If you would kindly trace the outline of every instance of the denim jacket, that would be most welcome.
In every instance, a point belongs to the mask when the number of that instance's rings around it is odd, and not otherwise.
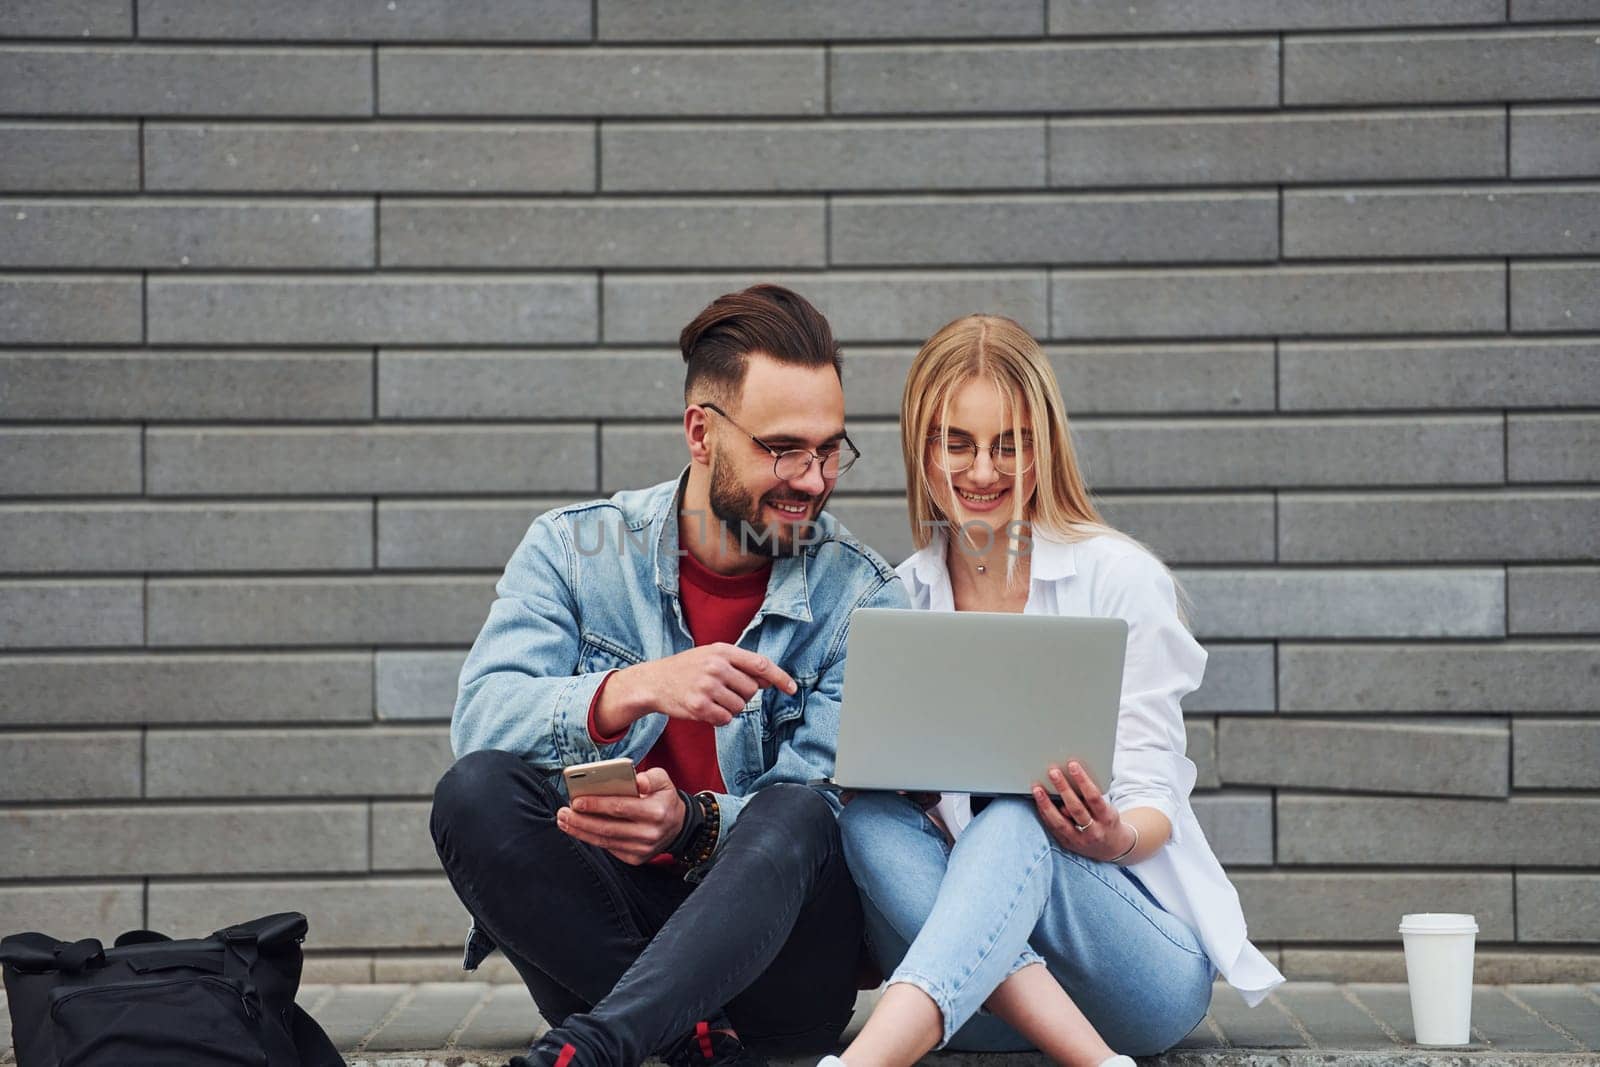
[[[450,737],[456,757],[481,749],[509,750],[561,782],[559,771],[567,765],[616,757],[643,758],[663,732],[665,715],[646,714],[614,744],[597,745],[589,734],[587,710],[606,672],[693,648],[679,595],[679,497],[686,474],[671,482],[547,512],[534,521],[497,584],[497,598],[461,672]],[[849,615],[858,607],[909,607],[908,596],[893,569],[874,551],[856,541],[835,518],[823,511],[800,553],[775,559],[764,600],[738,642],[786,670],[799,685],[793,696],[771,687],[759,691],[732,722],[715,730],[718,763],[729,793],[718,795],[724,840],[751,793],[779,782],[803,783],[831,776],[834,765]]]

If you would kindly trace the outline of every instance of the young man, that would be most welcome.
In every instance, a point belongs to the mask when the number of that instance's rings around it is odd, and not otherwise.
[[[653,1052],[683,1064],[749,1063],[739,1036],[807,1046],[833,1041],[851,1016],[862,921],[857,895],[841,855],[834,798],[804,784],[832,773],[849,614],[856,608],[909,606],[894,571],[821,509],[856,452],[845,432],[839,354],[824,316],[797,294],[777,286],[759,286],[716,299],[684,331],[687,470],[672,482],[550,512],[536,519],[505,571],[487,621],[464,666],[451,731],[458,760],[436,788],[431,828],[444,868],[476,924],[467,944],[469,969],[495,944],[506,953],[554,1028],[532,1047],[525,1063],[579,1067],[638,1063]],[[617,756],[635,760],[640,797],[566,799],[559,772],[566,766]]]

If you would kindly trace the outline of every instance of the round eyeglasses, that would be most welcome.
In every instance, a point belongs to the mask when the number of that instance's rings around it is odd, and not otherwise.
[[[749,437],[753,442],[773,456],[775,477],[785,481],[793,481],[805,476],[813,462],[819,462],[822,475],[827,480],[834,480],[848,470],[860,457],[860,453],[846,435],[837,444],[818,453],[805,449],[791,449],[781,450],[769,445],[741,426],[714,403],[700,403],[700,407],[713,411]]]
[[[963,473],[975,465],[979,449],[975,442],[963,437],[949,437],[938,434],[928,437],[928,447],[931,459],[942,470],[952,475]],[[1006,477],[1014,477],[1031,469],[1034,461],[1032,443],[1025,441],[1020,447],[1009,440],[996,440],[986,448],[996,473]]]

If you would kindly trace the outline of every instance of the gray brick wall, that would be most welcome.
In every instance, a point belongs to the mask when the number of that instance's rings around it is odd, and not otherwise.
[[[822,305],[845,342],[852,431],[868,455],[836,500],[844,521],[896,560],[908,550],[894,417],[915,345],[947,319],[979,308],[1013,314],[1042,338],[1062,378],[1085,465],[1109,515],[1177,567],[1211,658],[1205,687],[1186,702],[1198,815],[1237,882],[1254,935],[1294,977],[1397,977],[1396,918],[1406,910],[1472,910],[1480,918],[1483,976],[1600,980],[1600,6],[1584,0],[1066,0],[652,3],[647,0],[12,0],[0,6],[0,927],[107,936],[142,924],[197,932],[250,913],[297,907],[312,915],[312,973],[349,981],[451,977],[463,919],[426,837],[429,786],[450,760],[446,725],[461,657],[482,621],[496,575],[533,515],[553,505],[668,476],[679,466],[677,330],[707,298],[763,278],[790,282]]]

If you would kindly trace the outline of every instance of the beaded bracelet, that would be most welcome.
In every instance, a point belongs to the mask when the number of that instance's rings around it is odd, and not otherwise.
[[[709,861],[714,854],[720,831],[720,809],[714,793],[707,791],[694,794],[694,799],[701,811],[701,824],[694,836],[684,849],[680,862],[687,870],[692,870]]]

